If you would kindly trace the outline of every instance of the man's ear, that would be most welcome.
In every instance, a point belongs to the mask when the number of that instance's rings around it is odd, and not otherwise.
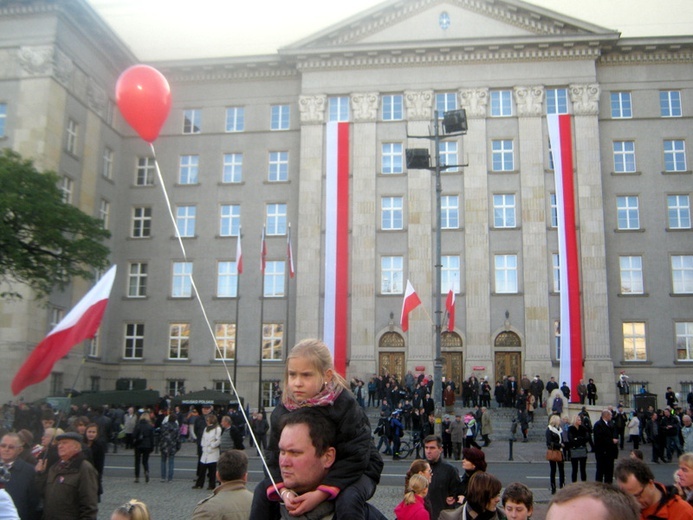
[[[322,456],[322,459],[324,468],[329,469],[334,463],[336,459],[336,449],[333,447],[329,447],[326,451]]]

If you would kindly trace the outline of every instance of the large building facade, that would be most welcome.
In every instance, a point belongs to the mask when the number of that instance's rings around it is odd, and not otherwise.
[[[112,259],[119,271],[99,337],[58,364],[50,381],[27,390],[29,399],[71,387],[82,390],[145,386],[167,393],[213,388],[228,392],[230,372],[241,395],[268,403],[272,381],[281,380],[287,349],[301,338],[323,336],[325,287],[326,143],[327,122],[349,122],[349,219],[347,377],[367,378],[376,373],[433,372],[435,299],[456,288],[456,327],[442,336],[443,375],[457,381],[473,373],[495,380],[507,374],[558,375],[560,348],[557,205],[546,114],[563,113],[572,115],[584,374],[595,379],[604,401],[615,402],[615,379],[622,370],[629,375],[632,388],[663,394],[666,385],[685,395],[693,384],[693,237],[690,202],[693,184],[685,146],[693,137],[693,37],[623,38],[616,32],[514,0],[406,0],[383,5],[268,56],[155,63],[171,84],[174,108],[153,148],[137,137],[114,110],[113,89],[119,73],[137,60],[82,1],[0,3],[0,126],[3,143],[62,175],[65,195],[89,214],[100,216],[111,231]],[[54,321],[86,291],[78,280],[70,292],[53,295],[45,308],[30,301],[1,303],[0,348],[10,353],[1,392],[8,400],[10,376]],[[430,148],[435,114],[462,108],[467,112],[467,135],[441,139],[438,152],[446,167],[441,175],[441,287],[436,287],[436,185],[430,170],[406,168],[407,148]],[[411,316],[409,331],[400,329],[399,316],[407,279],[424,302]],[[158,175],[157,162],[181,238],[177,239]],[[240,232],[245,269],[237,272],[236,251]],[[296,276],[291,278],[286,246],[290,234]],[[260,271],[263,227],[267,238],[264,276]]]

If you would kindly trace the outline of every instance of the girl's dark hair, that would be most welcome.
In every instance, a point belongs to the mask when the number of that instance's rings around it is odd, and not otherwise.
[[[477,472],[472,475],[469,481],[466,498],[469,505],[475,512],[479,514],[483,512],[491,500],[495,497],[499,495],[502,488],[502,483],[497,478],[490,474],[485,472]]]

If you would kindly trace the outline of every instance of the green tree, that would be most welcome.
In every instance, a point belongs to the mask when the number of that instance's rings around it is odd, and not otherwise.
[[[0,294],[3,297],[22,297],[11,287],[14,282],[26,284],[36,291],[39,297],[47,295],[55,288],[63,289],[74,276],[90,279],[94,278],[94,271],[108,267],[109,249],[101,243],[110,236],[109,231],[103,229],[101,220],[89,216],[76,207],[63,201],[62,193],[58,186],[59,176],[53,172],[39,172],[30,160],[26,160],[14,151],[6,149],[0,155],[0,281],[5,282],[10,289]]]

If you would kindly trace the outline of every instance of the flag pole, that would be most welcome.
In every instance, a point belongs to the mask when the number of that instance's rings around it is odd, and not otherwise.
[[[285,330],[286,345],[287,350],[292,343],[290,341],[290,286],[291,272],[292,268],[291,264],[292,260],[290,252],[291,244],[291,223],[288,224],[287,246],[287,250],[286,254],[287,258],[286,272],[288,276],[286,276],[286,307]]]
[[[265,257],[266,253],[265,230],[265,226],[263,225],[261,249],[261,282],[260,305],[260,330],[259,355],[259,377],[258,384],[259,382],[258,397],[258,410],[262,408],[262,388],[263,366],[263,346],[264,324],[264,297],[265,275]]]
[[[237,250],[236,263],[237,274],[236,295],[235,322],[234,349],[233,378],[233,382],[237,382],[238,351],[239,325],[240,294],[240,280],[239,263],[238,252]],[[238,241],[240,241],[242,237],[241,232],[241,227],[239,224],[238,237]]]

